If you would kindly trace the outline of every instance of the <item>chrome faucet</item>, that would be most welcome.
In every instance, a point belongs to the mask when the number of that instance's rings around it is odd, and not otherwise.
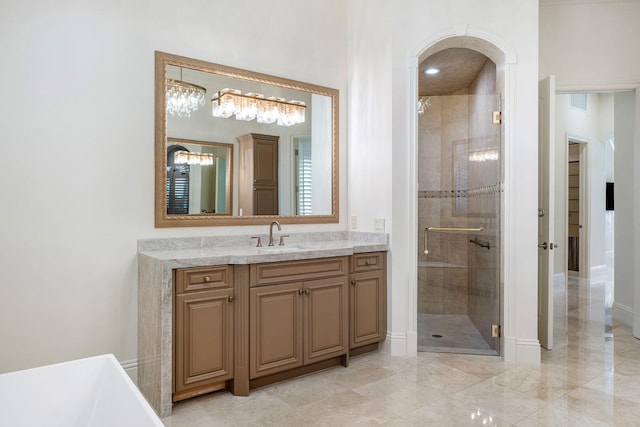
[[[269,237],[269,241],[268,246],[274,246],[273,239],[273,226],[276,225],[277,225],[278,229],[278,231],[281,231],[281,226],[279,222],[274,220],[274,221],[271,222],[270,226]]]

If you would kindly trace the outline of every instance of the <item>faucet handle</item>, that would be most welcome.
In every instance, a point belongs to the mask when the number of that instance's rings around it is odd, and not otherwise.
[[[290,237],[290,235],[286,234],[282,234],[284,235],[280,235],[279,246],[284,246],[285,244],[284,238],[286,237]]]
[[[250,237],[253,239],[257,239],[257,242],[256,247],[262,247],[262,245],[261,236],[254,236]]]

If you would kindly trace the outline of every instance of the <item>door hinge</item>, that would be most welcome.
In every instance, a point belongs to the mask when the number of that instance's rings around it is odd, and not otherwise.
[[[500,325],[492,324],[491,329],[491,336],[495,338],[501,336],[501,329]]]
[[[492,114],[492,123],[495,124],[501,124],[502,120],[502,112],[500,111],[493,111]]]

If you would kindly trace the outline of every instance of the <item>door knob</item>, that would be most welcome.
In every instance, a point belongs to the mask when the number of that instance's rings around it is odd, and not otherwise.
[[[538,244],[538,247],[543,249],[546,250],[547,248],[547,242],[542,242],[544,243]]]

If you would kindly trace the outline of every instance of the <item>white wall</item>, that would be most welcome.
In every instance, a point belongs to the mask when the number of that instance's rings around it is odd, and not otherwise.
[[[511,185],[518,189],[509,205],[509,215],[520,220],[507,233],[518,238],[508,250],[519,255],[509,259],[512,276],[508,277],[505,285],[510,314],[506,331],[510,345],[505,357],[511,360],[539,359],[535,302],[537,297],[536,230],[531,225],[537,223],[537,168],[530,158],[537,158],[537,92],[538,2],[529,0],[517,2],[503,0],[495,1],[461,0],[454,2],[407,0],[392,2],[353,0],[349,9],[350,157],[350,214],[358,216],[358,223],[371,230],[374,214],[392,218],[391,235],[392,257],[389,295],[391,352],[400,354],[413,352],[412,340],[415,336],[415,297],[410,289],[415,289],[416,272],[414,268],[417,248],[411,246],[416,230],[410,219],[416,214],[406,210],[416,196],[413,192],[416,184],[408,181],[415,154],[410,146],[411,114],[417,91],[411,85],[410,66],[419,54],[442,33],[483,33],[503,42],[516,56],[508,88],[512,97],[507,117],[510,148]],[[361,155],[371,160],[369,169],[357,170],[355,166],[363,166],[354,158]],[[527,354],[516,354],[516,342],[532,350]]]
[[[618,88],[622,85],[636,87],[640,80],[640,58],[636,41],[640,38],[640,2],[633,0],[620,0],[600,1],[592,0],[576,1],[540,0],[540,53],[539,74],[542,78],[554,73],[558,87],[564,90],[584,90],[590,88],[601,90],[609,87]]]
[[[637,24],[640,17],[640,2],[627,0],[564,2],[553,0],[541,0],[540,11],[540,64],[539,73],[540,79],[553,73],[557,78],[557,86],[560,91],[609,90],[632,89],[640,88],[640,58],[636,41],[640,39],[640,28]],[[616,292],[620,291],[636,297],[636,305],[640,307],[640,285],[632,280],[621,282],[616,280]],[[618,263],[618,251],[622,250],[634,257],[634,246],[619,247],[616,235],[616,275],[620,273]],[[640,194],[635,190],[633,204],[640,205]],[[640,242],[640,229],[633,232],[635,242]],[[636,315],[637,333],[640,336],[640,315]],[[633,168],[640,169],[640,158],[635,157]],[[619,210],[616,205],[616,231],[618,228]],[[636,130],[639,125],[638,110],[635,119]],[[640,143],[640,135],[635,134],[635,144]],[[628,270],[630,277],[635,274]],[[598,23],[595,31],[593,23]],[[616,181],[618,172],[616,163]],[[617,187],[616,192],[619,196],[620,192]]]
[[[393,111],[391,102],[392,96],[392,58],[391,3],[383,0],[354,0],[349,2],[348,40],[349,88],[348,94],[349,102],[349,169],[349,205],[350,215],[356,216],[357,230],[374,231],[374,218],[384,218],[390,230],[392,221],[392,171],[391,162],[393,151],[391,118]]]
[[[340,153],[346,159],[346,6],[339,0],[287,1],[218,0],[214,2],[186,0],[179,4],[164,0],[153,2],[88,2],[77,0],[50,2],[29,0],[4,4],[0,19],[0,80],[4,82],[4,100],[0,105],[0,120],[3,172],[9,184],[2,187],[3,208],[0,218],[0,267],[4,275],[0,286],[0,343],[0,373],[102,353],[114,353],[120,361],[135,361],[137,354],[137,285],[136,242],[138,238],[253,233],[263,226],[154,229],[154,50],[158,50],[340,89]],[[315,226],[283,225],[285,231],[346,230],[346,162],[341,163],[341,223]]]

